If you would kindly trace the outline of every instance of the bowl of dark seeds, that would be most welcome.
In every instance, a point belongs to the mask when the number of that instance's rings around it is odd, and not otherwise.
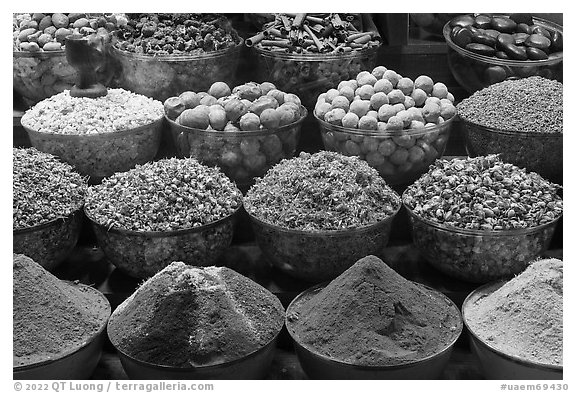
[[[33,148],[13,148],[13,252],[27,255],[48,270],[53,270],[68,256],[75,246],[79,236],[82,222],[82,208],[87,187],[87,182],[69,165],[62,162],[50,154],[41,152]]]
[[[511,277],[525,269],[530,262],[548,248],[558,222],[562,215],[563,207],[562,200],[558,194],[559,186],[544,179],[538,174],[521,169],[509,163],[505,163],[495,155],[463,159],[439,160],[415,183],[407,188],[402,197],[411,220],[414,243],[426,260],[434,267],[446,274],[465,281],[481,283]]]
[[[376,170],[357,157],[348,157],[335,152],[322,151],[312,155],[304,152],[292,159],[285,159],[271,169],[250,188],[244,200],[245,209],[250,217],[257,241],[265,256],[272,265],[289,275],[311,282],[318,282],[333,279],[366,254],[380,254],[388,242],[393,220],[400,208],[400,198],[379,175]]]
[[[99,245],[108,259],[122,271],[130,276],[141,278],[153,275],[173,261],[181,261],[191,265],[204,266],[214,264],[223,251],[231,244],[235,214],[242,205],[241,191],[218,169],[204,166],[192,158],[181,159],[171,158],[141,165],[127,172],[116,174],[106,179],[99,185],[89,188],[84,212],[91,221]]]
[[[563,170],[563,83],[535,76],[528,78],[501,82],[478,91],[458,104],[457,109],[465,131],[466,150],[471,157],[497,153],[505,161],[538,173],[548,180],[562,184]]]

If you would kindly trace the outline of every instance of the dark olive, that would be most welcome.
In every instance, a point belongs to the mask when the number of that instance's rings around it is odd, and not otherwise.
[[[465,48],[470,51],[480,55],[489,56],[493,56],[495,52],[494,48],[483,44],[475,43],[469,43]]]
[[[523,23],[519,23],[517,26],[516,31],[520,33],[524,33],[529,34],[531,33],[531,30],[530,25]]]
[[[551,44],[551,48],[550,46],[551,51],[556,52],[563,51],[563,34],[557,31],[554,31],[552,35]]]
[[[454,27],[457,26],[464,27],[471,26],[474,24],[475,18],[470,15],[461,15],[454,18],[450,21],[450,27]]]
[[[482,32],[485,34],[490,36],[494,38],[497,38],[500,33],[499,31],[492,29],[486,29]]]
[[[548,59],[548,55],[543,50],[533,47],[527,47],[526,50],[527,55],[530,60],[543,60]]]
[[[472,42],[474,42],[490,46],[492,46],[492,47],[496,45],[496,39],[488,35],[484,34],[473,34],[472,38]]]
[[[502,48],[506,45],[513,44],[515,44],[515,40],[513,36],[510,34],[504,33],[502,33],[498,35],[497,40],[497,44],[498,48]]]
[[[544,36],[549,39],[552,37],[549,31],[545,28],[541,26],[534,25],[531,29],[531,34],[540,34]]]
[[[492,84],[504,81],[506,79],[507,75],[506,71],[503,67],[497,66],[491,66],[486,69],[484,74],[486,79],[489,84]]]
[[[517,46],[513,44],[505,44],[502,49],[508,55],[510,59],[517,60],[527,60],[528,57],[526,52],[526,48],[522,46]]]
[[[495,54],[496,57],[501,59],[508,60],[510,59],[506,53],[502,51],[497,51]]]
[[[491,24],[492,28],[500,32],[505,33],[514,33],[516,29],[517,24],[512,19],[503,17],[493,17],[491,21]]]
[[[544,50],[545,49],[549,48],[551,44],[551,40],[544,36],[545,35],[537,34],[531,34],[531,35],[527,37],[524,43],[527,46],[536,48]]]
[[[486,29],[490,28],[491,24],[491,17],[490,17],[486,15],[479,15],[475,17],[474,26],[475,27],[479,28]]]
[[[513,13],[509,15],[510,18],[518,24],[523,23],[528,25],[532,25],[534,22],[533,23],[532,15],[528,13]]]
[[[530,35],[526,33],[514,33],[513,35],[515,42],[516,45],[519,45],[524,43],[525,41]]]
[[[460,27],[456,27],[457,31],[453,34],[452,39],[455,44],[463,48],[464,48],[469,44],[472,42],[472,32],[469,30],[465,28]]]

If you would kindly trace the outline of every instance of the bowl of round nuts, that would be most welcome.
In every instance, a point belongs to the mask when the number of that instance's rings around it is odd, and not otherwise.
[[[124,171],[154,159],[159,147],[163,121],[163,110],[162,103],[147,97],[121,89],[108,89],[107,95],[98,98],[72,97],[69,90],[65,91],[40,102],[24,113],[21,122],[27,133],[33,146],[40,150],[54,155],[74,166],[79,173],[90,177],[90,182],[98,182],[103,178],[118,172]]]
[[[203,266],[213,265],[231,242],[235,215],[242,205],[242,195],[235,185],[217,168],[203,166],[192,158],[181,159],[170,158],[144,164],[126,172],[116,174],[103,180],[101,184],[89,187],[84,212],[91,222],[98,242],[108,260],[125,273],[133,277],[142,278],[153,275],[174,261],[181,261],[190,265]]]
[[[257,79],[269,81],[277,85],[279,89],[297,94],[302,100],[303,105],[310,109],[313,108],[316,99],[319,94],[342,81],[351,78],[363,69],[372,69],[376,63],[377,53],[382,41],[372,20],[367,14],[335,14],[276,14],[275,20],[264,25],[262,31],[255,36],[246,40],[246,45],[252,48],[257,62]]]
[[[257,242],[270,264],[289,275],[310,282],[320,282],[333,279],[361,258],[369,254],[379,255],[388,242],[393,219],[400,209],[400,198],[369,165],[355,157],[347,157],[335,152],[322,151],[312,155],[303,152],[297,157],[285,160],[271,168],[263,178],[257,179],[244,198],[244,207],[250,218]]]
[[[52,155],[41,152],[33,148],[13,148],[13,252],[27,255],[48,270],[53,270],[66,259],[74,248],[78,240],[82,223],[82,208],[87,187],[86,181],[69,165],[62,162]]]
[[[77,70],[69,64],[64,50],[66,37],[73,34],[101,40],[106,48],[110,40],[110,33],[126,19],[120,14],[94,14],[90,15],[82,13],[19,13],[13,15],[13,85],[15,92],[19,94],[26,105],[31,106],[46,98],[70,88],[77,82]],[[96,80],[108,86],[115,76],[115,69],[111,63],[105,61],[96,71]]]
[[[444,25],[443,34],[448,47],[448,64],[453,75],[457,82],[470,93],[495,83],[510,79],[523,78],[536,75],[561,81],[563,77],[563,28],[555,23],[527,14],[492,15],[488,14],[466,14],[455,17]]]
[[[534,76],[527,78],[500,82],[478,91],[459,103],[457,107],[464,133],[467,153],[471,157],[498,153],[502,160],[537,173],[551,181],[562,184],[563,179],[563,84],[556,81]]]
[[[115,32],[116,37],[110,51],[111,56],[120,64],[119,86],[127,89],[162,101],[188,90],[199,91],[208,89],[212,83],[221,80],[233,84],[243,44],[243,40],[233,28],[225,16],[209,14],[128,14],[128,24]]]
[[[562,200],[558,194],[559,186],[549,182],[536,173],[529,173],[509,163],[505,163],[495,155],[448,160],[437,160],[422,177],[406,189],[401,199],[410,216],[413,240],[423,257],[433,266],[447,275],[466,281],[480,283],[511,277],[525,269],[528,264],[548,248],[558,222],[562,215]]]
[[[194,157],[207,166],[217,166],[245,192],[254,181],[254,178],[263,176],[269,168],[283,159],[292,157],[295,153],[303,121],[307,115],[307,110],[301,105],[299,97],[294,94],[282,92],[269,82],[259,83],[249,82],[231,89],[225,82],[214,82],[206,92],[183,92],[180,96],[167,99],[164,104],[166,120],[169,124],[173,140],[179,157]]]
[[[456,113],[453,96],[442,82],[434,83],[430,77],[421,74],[414,81],[380,65],[371,71],[362,71],[353,79],[340,82],[337,88],[332,88],[318,97],[314,111],[314,115],[320,126],[324,147],[328,150],[337,151],[348,156],[358,156],[376,169],[388,184],[409,184],[416,180],[435,160],[443,155]]]

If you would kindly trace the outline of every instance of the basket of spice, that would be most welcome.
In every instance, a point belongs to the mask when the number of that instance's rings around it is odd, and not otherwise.
[[[140,165],[130,171],[119,173],[105,179],[99,184],[88,189],[84,211],[91,222],[99,245],[109,261],[126,274],[139,278],[152,276],[173,261],[182,261],[191,265],[204,266],[214,264],[223,251],[231,244],[235,214],[242,206],[242,195],[235,185],[218,169],[202,165],[192,158],[183,159],[171,158]]]
[[[302,124],[308,112],[302,105],[298,96],[278,90],[273,84],[268,82],[260,83],[250,82],[231,88],[224,82],[214,82],[206,92],[183,92],[180,96],[167,99],[164,104],[165,113],[179,157],[194,157],[207,166],[217,166],[244,191],[254,182],[254,178],[263,176],[269,168],[283,159],[292,157],[295,153],[300,134]]]
[[[222,80],[228,83],[233,83],[243,41],[226,17],[218,14],[153,13],[151,14],[127,14],[129,21],[115,32],[116,37],[111,48],[111,55],[121,66],[118,85],[129,90],[163,101],[184,91],[206,91],[212,83]]]
[[[99,42],[107,50],[110,43],[110,34],[120,25],[126,22],[126,18],[121,14],[50,13],[19,13],[13,15],[13,88],[22,98],[26,105],[33,105],[46,98],[71,88],[77,80],[77,70],[68,62],[65,51],[66,38],[72,35],[79,35]],[[95,74],[95,78],[106,85],[111,83],[115,75],[115,67],[104,57]]]
[[[447,160],[437,160],[427,173],[405,190],[402,199],[411,219],[413,240],[423,257],[433,266],[447,275],[470,282],[482,283],[511,277],[521,272],[541,253],[547,250],[563,210],[562,200],[558,193],[560,187],[544,179],[538,174],[521,169],[509,163],[505,163],[495,155],[472,158]]]
[[[33,148],[13,148],[13,178],[13,252],[27,255],[48,270],[54,270],[71,252],[77,243],[82,223],[82,209],[87,188],[87,182],[68,164],[62,162],[50,154],[41,152]]]
[[[406,280],[376,256],[368,256],[361,259],[331,282],[313,287],[296,297],[289,306],[286,313],[287,330],[294,341],[297,355],[307,376],[314,379],[434,379],[441,375],[450,357],[453,347],[463,328],[461,315],[456,305],[443,294],[426,286]]]
[[[153,159],[158,151],[162,131],[163,113],[162,102],[121,89],[108,89],[106,95],[95,98],[72,96],[69,89],[40,102],[25,112],[21,120],[33,146],[40,150],[54,155],[74,166],[79,173],[90,177],[90,182],[98,182],[104,177],[133,168],[136,164],[142,164]]]
[[[307,108],[312,108],[319,94],[338,84],[341,80],[348,80],[363,69],[372,69],[375,65],[378,50],[382,40],[374,23],[368,14],[284,14],[275,14],[275,19],[263,26],[262,31],[246,40],[246,46],[251,47],[256,57],[258,78],[274,83],[279,89],[297,94]]]
[[[355,78],[340,82],[336,88],[332,88],[318,96],[314,110],[314,115],[319,125],[325,149],[336,151],[348,156],[357,156],[366,161],[379,172],[388,184],[409,184],[416,180],[434,160],[442,156],[445,149],[456,113],[453,96],[444,83],[433,81],[428,75],[421,75],[413,80],[383,66],[378,66],[371,71],[361,71]]]
[[[136,291],[115,310],[110,319],[107,330],[110,340],[118,352],[125,371],[131,379],[263,379],[266,375],[274,354],[277,338],[283,326],[284,309],[279,299],[257,283],[226,267],[192,267],[180,262],[173,262],[141,285]]]
[[[476,92],[457,105],[459,115],[465,132],[466,150],[470,156],[497,154],[505,161],[538,173],[547,179],[562,184],[563,172],[563,83],[536,76],[525,78],[497,83]]]
[[[485,377],[489,379],[516,379],[525,380],[532,379],[543,380],[563,378],[563,262],[556,259],[543,259],[532,262],[525,271],[507,282],[503,281],[487,284],[473,291],[465,300],[462,309],[464,322],[470,334],[472,349],[480,361]]]
[[[466,90],[471,93],[495,83],[533,76],[538,76],[563,81],[563,30],[560,25],[525,13],[514,13],[512,14],[466,14],[455,17],[445,24],[442,32],[448,48],[448,64],[455,79]]]
[[[23,255],[13,254],[13,379],[18,380],[52,380],[89,379],[99,361],[104,340],[104,331],[111,312],[110,304],[104,295],[94,288],[81,284],[60,280],[48,272],[31,259]]]
[[[346,157],[338,153],[322,151],[312,155],[303,151],[298,157],[284,160],[270,169],[265,177],[257,179],[244,198],[244,207],[250,218],[257,242],[264,255],[273,266],[290,275],[306,281],[317,282],[333,279],[363,256],[381,253],[388,241],[393,220],[400,208],[400,198],[369,165],[355,157]]]

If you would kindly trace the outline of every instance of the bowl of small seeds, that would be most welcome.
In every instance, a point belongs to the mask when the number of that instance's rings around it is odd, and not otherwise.
[[[505,161],[538,173],[548,180],[561,184],[563,179],[563,84],[557,81],[535,76],[528,78],[506,81],[495,84],[476,92],[457,105],[459,116],[462,122],[468,155],[473,157],[490,154],[498,154]]]
[[[115,30],[118,25],[126,22],[125,17],[121,14],[51,13],[15,13],[13,17],[13,81],[14,91],[18,93],[26,105],[33,105],[46,98],[70,88],[77,82],[77,70],[68,63],[65,51],[65,41],[67,37],[73,34],[100,41],[105,48],[109,46],[111,32]],[[112,63],[103,57],[103,61],[96,73],[96,79],[107,86],[114,78],[116,70]]]
[[[246,40],[246,45],[252,48],[257,64],[258,79],[273,82],[282,90],[298,94],[307,108],[312,109],[318,95],[343,80],[348,80],[362,70],[373,68],[376,64],[377,53],[382,41],[377,29],[369,14],[284,14],[275,14],[275,20],[265,24],[258,34]]]
[[[496,154],[472,158],[447,160],[437,160],[422,177],[406,189],[402,198],[411,220],[413,241],[424,258],[433,266],[442,272],[455,278],[471,282],[482,283],[511,277],[525,269],[528,264],[548,248],[563,209],[562,199],[558,194],[559,186],[544,179],[539,175],[504,162]]]
[[[136,164],[142,164],[153,159],[159,149],[163,119],[163,107],[161,102],[123,89],[108,89],[107,94],[99,98],[74,97],[70,95],[70,90],[66,90],[40,102],[25,112],[21,120],[33,146],[40,150],[54,155],[74,166],[79,173],[90,177],[90,182],[97,182],[107,176],[133,168]]]
[[[116,174],[103,180],[101,184],[89,187],[84,212],[91,222],[99,245],[109,261],[128,275],[139,278],[152,276],[173,261],[181,261],[190,265],[206,266],[214,263],[231,242],[235,215],[242,205],[242,195],[236,186],[217,168],[204,166],[192,158],[181,159],[170,158],[144,164],[126,172]]]
[[[186,90],[200,91],[208,89],[213,82],[222,80],[233,84],[243,44],[243,40],[232,26],[230,22],[224,15],[209,14],[164,13],[160,14],[128,14],[128,23],[116,30],[110,54],[120,65],[119,86],[144,95],[163,101]]]
[[[275,85],[269,82],[260,83],[250,82],[231,88],[224,82],[214,82],[207,91],[198,93],[187,91],[178,96],[167,99],[164,104],[166,119],[169,124],[173,140],[179,157],[194,157],[207,166],[217,166],[245,192],[254,182],[254,178],[263,176],[269,168],[283,159],[292,157],[296,150],[303,121],[307,115],[307,111],[302,105],[297,95],[278,90]]]
[[[524,14],[466,14],[457,16],[444,25],[443,34],[448,50],[448,64],[453,76],[460,85],[470,93],[474,92],[495,83],[533,76],[540,76],[561,81],[563,77],[563,27],[555,23],[523,13]]]
[[[311,282],[320,282],[333,279],[362,257],[369,254],[379,255],[388,242],[393,220],[400,208],[400,198],[368,164],[356,157],[347,157],[335,152],[323,151],[313,154],[303,152],[297,157],[284,160],[270,169],[264,178],[258,178],[245,196],[244,207],[250,217],[257,241],[264,255],[271,264],[288,275]]]
[[[443,155],[456,113],[453,96],[444,83],[433,81],[428,75],[421,75],[413,80],[383,66],[378,66],[371,71],[363,71],[357,74],[355,78],[340,82],[336,88],[332,88],[318,96],[314,111],[314,115],[319,125],[325,149],[336,151],[348,156],[358,156],[376,169],[388,184],[410,184],[427,170],[429,165]]]
[[[47,153],[40,152],[34,148],[13,148],[13,251],[30,257],[47,270],[53,270],[64,261],[74,248],[78,239],[82,222],[82,209],[87,188],[87,182],[68,164]]]

